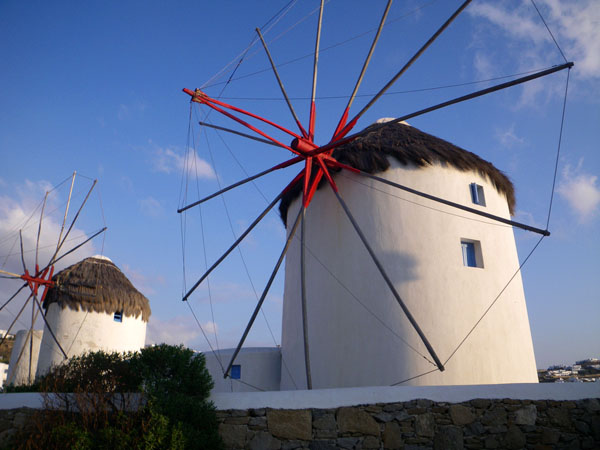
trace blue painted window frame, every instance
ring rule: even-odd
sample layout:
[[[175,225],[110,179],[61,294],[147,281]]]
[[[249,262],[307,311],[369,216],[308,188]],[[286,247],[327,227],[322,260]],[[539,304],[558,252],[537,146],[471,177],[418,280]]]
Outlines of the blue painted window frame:
[[[114,321],[117,322],[121,323],[123,318],[123,311],[119,311],[114,313]]]
[[[231,378],[234,379],[241,379],[241,365],[232,365],[230,373]]]
[[[478,267],[476,257],[475,242],[461,241],[462,254],[463,260],[463,265],[469,267]]]

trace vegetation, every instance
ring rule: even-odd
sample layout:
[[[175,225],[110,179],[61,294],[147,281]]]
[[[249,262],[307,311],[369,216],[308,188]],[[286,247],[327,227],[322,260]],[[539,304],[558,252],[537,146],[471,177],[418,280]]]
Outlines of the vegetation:
[[[36,413],[30,427],[24,430],[7,448],[35,449],[162,449],[178,450],[189,449],[221,449],[222,445],[217,429],[217,422],[214,406],[208,399],[213,382],[205,366],[204,356],[186,348],[162,344],[131,354],[96,352],[73,358],[54,369],[27,389],[43,392],[45,397],[45,409]]]

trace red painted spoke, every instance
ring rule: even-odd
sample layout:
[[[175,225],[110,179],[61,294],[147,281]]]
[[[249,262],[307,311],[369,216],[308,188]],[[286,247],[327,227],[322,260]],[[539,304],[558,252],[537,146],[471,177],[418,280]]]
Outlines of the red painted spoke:
[[[290,151],[296,154],[300,154],[299,152],[275,139],[265,133],[257,128],[228,112],[215,105],[208,102],[199,102],[204,104],[226,116],[250,129],[273,142],[277,145]]]
[[[216,104],[228,109],[230,109],[240,113],[254,118],[270,125],[296,138],[300,138],[301,136],[269,120],[255,114],[249,112],[240,108],[228,104],[207,96],[206,94],[199,95],[192,91],[184,87],[183,91],[188,94],[192,96],[192,100],[198,103],[205,104],[211,106],[211,104]]]

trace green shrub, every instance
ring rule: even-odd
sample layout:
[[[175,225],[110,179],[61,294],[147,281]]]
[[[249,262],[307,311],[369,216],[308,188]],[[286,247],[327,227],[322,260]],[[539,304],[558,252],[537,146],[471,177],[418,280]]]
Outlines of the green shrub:
[[[208,399],[213,383],[205,364],[204,356],[184,347],[162,344],[131,354],[95,352],[76,357],[53,369],[29,388],[38,388],[45,394],[45,408],[34,415],[32,425],[19,436],[13,448],[34,449],[138,449],[151,450],[222,449],[214,406]],[[144,395],[131,396],[124,393],[140,393]]]

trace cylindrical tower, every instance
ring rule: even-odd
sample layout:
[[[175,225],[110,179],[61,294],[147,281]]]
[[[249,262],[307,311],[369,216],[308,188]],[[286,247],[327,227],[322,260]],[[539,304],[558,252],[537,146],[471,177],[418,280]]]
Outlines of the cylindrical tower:
[[[139,350],[144,346],[147,322],[151,313],[148,299],[140,293],[110,259],[100,256],[94,256],[75,264],[56,274],[53,278],[55,285],[49,290],[44,303],[45,314],[48,325],[63,349],[69,357],[97,350],[123,352]],[[37,376],[45,374],[51,366],[63,362],[64,356],[45,325],[38,364]]]
[[[7,378],[5,382],[8,385],[13,385],[17,386],[32,383],[36,375],[41,339],[42,341],[42,330],[21,330],[16,333],[13,347],[11,353]]]
[[[535,361],[513,230],[510,226],[419,197],[370,179],[345,172],[335,175],[339,191],[403,300],[446,367],[444,372],[437,371],[426,349],[390,291],[331,190],[327,187],[319,189],[306,213],[306,289],[310,363],[314,388],[390,385],[400,382],[416,385],[492,384],[499,383],[537,382]],[[339,161],[419,191],[509,219],[514,203],[513,185],[499,170],[476,155],[405,124],[391,124],[337,149],[333,156]],[[288,369],[281,372],[282,390],[293,389],[290,372],[297,386],[306,386],[302,324],[300,273],[300,237],[294,239],[286,258],[282,335],[282,357]],[[280,208],[283,219],[296,217],[299,206],[299,189],[283,199]],[[496,297],[497,301],[478,323]]]

